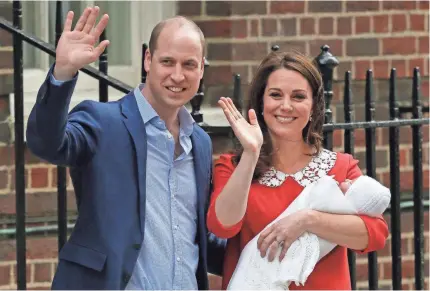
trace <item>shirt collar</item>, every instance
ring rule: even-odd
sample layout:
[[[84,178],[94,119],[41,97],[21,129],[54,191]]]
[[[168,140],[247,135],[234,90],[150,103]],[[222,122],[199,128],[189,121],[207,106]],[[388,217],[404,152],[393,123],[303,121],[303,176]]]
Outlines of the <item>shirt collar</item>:
[[[145,124],[152,121],[156,119],[160,119],[158,114],[149,103],[142,93],[142,89],[144,88],[145,84],[141,84],[134,89],[134,93],[139,110],[140,113]],[[180,132],[187,136],[191,135],[193,131],[193,127],[195,122],[193,118],[184,105],[179,109],[178,115],[180,126]]]

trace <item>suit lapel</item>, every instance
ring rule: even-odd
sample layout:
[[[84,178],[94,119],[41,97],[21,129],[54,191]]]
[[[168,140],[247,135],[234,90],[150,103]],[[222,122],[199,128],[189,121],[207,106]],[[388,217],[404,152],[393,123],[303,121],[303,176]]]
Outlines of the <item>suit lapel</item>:
[[[147,144],[145,127],[136,102],[133,92],[130,92],[124,99],[121,105],[124,123],[131,136],[136,155],[137,175],[136,180],[138,181],[139,193],[138,202],[139,206],[140,228],[142,236],[144,236],[144,226],[146,198],[146,172],[147,150]]]

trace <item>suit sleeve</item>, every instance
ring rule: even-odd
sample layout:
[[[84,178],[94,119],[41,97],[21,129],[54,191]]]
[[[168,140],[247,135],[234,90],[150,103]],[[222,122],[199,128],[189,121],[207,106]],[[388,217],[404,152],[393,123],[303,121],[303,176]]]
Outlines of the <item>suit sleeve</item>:
[[[68,114],[69,107],[74,88],[76,84],[77,76],[74,79],[57,84],[53,83],[51,77],[53,66],[52,66],[45,81],[39,90],[35,104],[30,114],[27,127],[26,136],[29,149],[37,156],[53,164],[68,166],[77,166],[85,163],[90,160],[96,149],[101,130],[101,124],[93,101],[86,101],[82,102],[78,105]]]
[[[364,215],[358,215],[363,221],[366,227],[368,234],[368,243],[367,247],[363,250],[353,250],[360,254],[368,253],[370,252],[379,250],[384,248],[386,240],[389,234],[388,226],[382,215],[378,217],[372,217]],[[350,156],[349,160],[349,164],[347,176],[347,179],[353,180],[357,178],[362,175],[360,168],[358,166],[358,161],[351,156]]]
[[[234,225],[226,227],[221,223],[216,215],[215,210],[215,202],[234,171],[234,167],[231,161],[231,155],[222,155],[216,162],[214,167],[213,190],[207,216],[207,224],[209,231],[210,231],[219,237],[226,238],[230,238],[238,234],[241,229],[243,223],[243,219]]]

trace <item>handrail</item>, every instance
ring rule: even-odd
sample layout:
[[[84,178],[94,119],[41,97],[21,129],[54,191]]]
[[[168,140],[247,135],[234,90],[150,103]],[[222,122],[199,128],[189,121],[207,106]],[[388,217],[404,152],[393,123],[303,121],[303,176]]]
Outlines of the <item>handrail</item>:
[[[48,43],[33,35],[28,33],[23,32],[21,29],[17,29],[13,24],[2,17],[0,17],[0,28],[5,30],[12,34],[20,36],[23,40],[37,48],[45,52],[54,57],[56,56],[55,48],[53,44]],[[133,88],[119,80],[104,74],[98,70],[88,65],[83,68],[79,70],[83,72],[98,80],[102,80],[112,87],[126,94],[130,92]]]

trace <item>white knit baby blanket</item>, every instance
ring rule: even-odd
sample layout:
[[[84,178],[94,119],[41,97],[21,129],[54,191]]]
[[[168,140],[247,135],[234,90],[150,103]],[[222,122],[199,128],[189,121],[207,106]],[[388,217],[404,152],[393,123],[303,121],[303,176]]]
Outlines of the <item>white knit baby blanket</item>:
[[[227,289],[254,290],[270,289],[275,290],[287,290],[291,282],[303,285],[319,260],[330,252],[337,245],[305,231],[289,248],[281,263],[278,259],[281,249],[279,249],[274,261],[268,262],[267,256],[261,258],[257,245],[259,234],[248,243],[241,253],[238,263],[230,281]],[[329,176],[324,176],[312,184],[306,187],[284,212],[266,227],[291,214],[303,209],[313,209],[323,212],[339,214],[362,214],[375,217],[382,214],[389,205],[391,196],[390,190],[375,180],[367,176],[360,176],[350,187],[344,195],[334,179]]]

